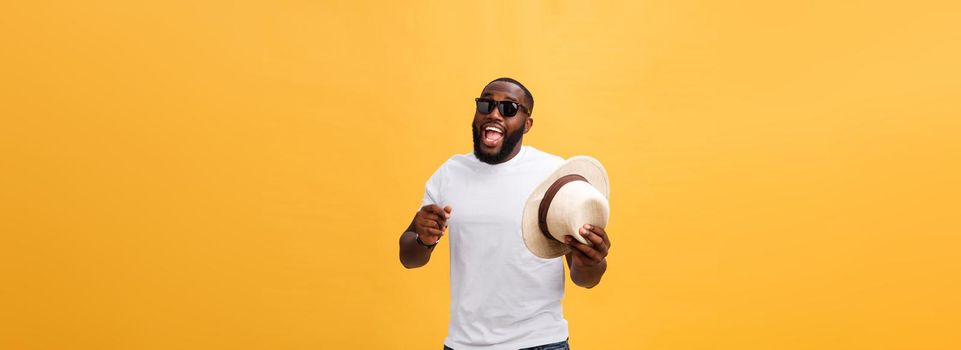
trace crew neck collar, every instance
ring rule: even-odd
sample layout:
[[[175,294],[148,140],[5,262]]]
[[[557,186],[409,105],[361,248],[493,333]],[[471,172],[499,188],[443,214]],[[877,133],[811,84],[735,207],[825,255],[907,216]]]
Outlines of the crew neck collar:
[[[483,162],[476,158],[475,154],[471,153],[472,156],[476,161],[479,168],[484,170],[495,171],[499,169],[504,169],[509,167],[517,163],[527,154],[529,146],[521,145],[521,149],[515,156],[508,160],[504,162],[496,164],[490,164]]]

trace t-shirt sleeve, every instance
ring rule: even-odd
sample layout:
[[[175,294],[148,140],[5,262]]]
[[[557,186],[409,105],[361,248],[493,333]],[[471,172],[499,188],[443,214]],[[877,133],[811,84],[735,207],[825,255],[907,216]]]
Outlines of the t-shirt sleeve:
[[[441,204],[440,192],[446,165],[448,164],[445,163],[435,171],[426,183],[424,195],[420,207],[422,207],[431,204]]]

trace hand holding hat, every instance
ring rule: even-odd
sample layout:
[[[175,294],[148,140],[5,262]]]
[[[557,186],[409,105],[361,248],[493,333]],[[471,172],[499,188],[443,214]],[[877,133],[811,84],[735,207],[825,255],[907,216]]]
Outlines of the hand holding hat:
[[[571,237],[566,237],[566,243],[572,247],[571,252],[574,266],[578,266],[591,267],[600,264],[607,257],[611,244],[609,238],[604,228],[597,226],[589,225],[585,225],[579,230],[579,234],[584,237],[591,244],[589,245],[578,242]]]
[[[600,263],[607,254],[611,242],[604,229],[608,223],[610,211],[609,204],[609,183],[606,171],[597,159],[585,156],[575,156],[566,161],[535,188],[525,204],[522,220],[522,235],[526,246],[535,255],[542,258],[555,258],[570,253],[574,248],[573,258],[587,265]]]

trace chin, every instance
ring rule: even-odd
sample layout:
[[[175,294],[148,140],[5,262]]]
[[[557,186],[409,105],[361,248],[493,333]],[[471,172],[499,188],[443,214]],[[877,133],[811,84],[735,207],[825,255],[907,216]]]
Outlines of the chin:
[[[499,146],[498,148],[489,150],[483,150],[482,148],[481,152],[485,155],[493,157],[493,156],[497,156],[501,150],[501,149]]]

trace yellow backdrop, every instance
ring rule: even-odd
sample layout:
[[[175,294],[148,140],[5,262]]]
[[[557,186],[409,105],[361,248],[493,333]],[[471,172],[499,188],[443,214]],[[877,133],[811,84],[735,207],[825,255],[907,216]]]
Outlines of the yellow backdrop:
[[[525,143],[565,157],[588,153],[605,163],[612,179],[612,253],[605,281],[591,291],[569,286],[564,304],[573,346],[579,349],[947,349],[961,348],[961,282],[959,206],[961,167],[961,32],[957,23],[961,9],[956,1],[642,1],[619,5],[564,1],[483,3],[310,1],[6,1],[0,9],[0,349],[439,349],[446,331],[448,299],[448,248],[444,241],[426,268],[405,271],[397,259],[397,238],[416,210],[427,178],[450,154],[469,152],[473,100],[487,81],[505,75],[524,81],[536,96],[535,124]]]

